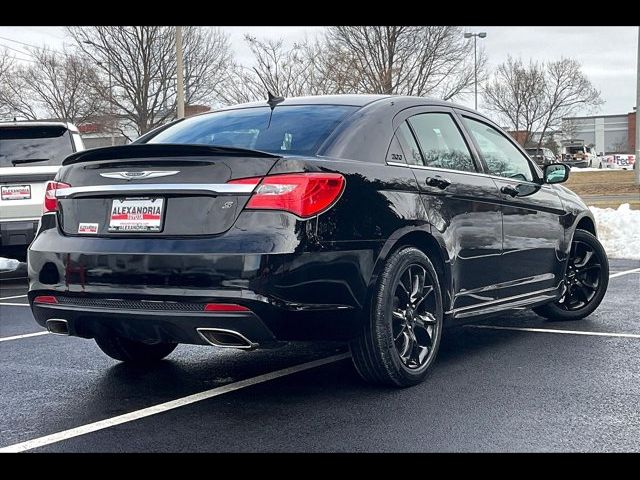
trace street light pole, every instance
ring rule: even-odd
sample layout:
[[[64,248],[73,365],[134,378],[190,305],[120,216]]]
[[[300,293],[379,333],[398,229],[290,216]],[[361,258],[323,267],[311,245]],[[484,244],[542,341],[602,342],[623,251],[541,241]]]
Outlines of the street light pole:
[[[176,26],[176,57],[177,79],[177,95],[176,99],[177,103],[177,118],[184,118],[185,114],[184,105],[184,89],[183,66],[182,30],[182,26]]]
[[[474,103],[475,107],[474,107],[476,111],[477,109],[478,85],[477,80],[477,37],[484,38],[487,36],[486,32],[482,32],[476,33],[466,32],[464,34],[464,38],[469,38],[473,37],[474,41],[474,94],[475,99]]]

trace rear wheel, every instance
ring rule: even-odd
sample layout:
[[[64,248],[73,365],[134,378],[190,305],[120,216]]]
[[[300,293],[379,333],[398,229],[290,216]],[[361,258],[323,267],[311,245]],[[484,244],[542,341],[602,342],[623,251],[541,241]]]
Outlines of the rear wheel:
[[[438,350],[442,331],[443,313],[442,297],[438,277],[432,263],[424,253],[416,248],[408,247],[398,251],[389,258],[381,274],[373,296],[369,320],[364,322],[362,334],[350,343],[354,364],[360,376],[368,382],[400,387],[410,386],[422,382],[430,371]]]
[[[603,247],[595,236],[585,230],[576,230],[573,239],[562,288],[562,296],[558,301],[533,309],[537,314],[552,320],[579,320],[591,314],[600,304],[607,290],[609,275],[608,259]]]
[[[112,335],[114,336],[104,336],[96,337],[95,341],[102,351],[112,358],[125,362],[142,364],[156,362],[166,357],[176,348],[177,344],[173,343],[166,343],[148,344],[131,340],[123,337]]]

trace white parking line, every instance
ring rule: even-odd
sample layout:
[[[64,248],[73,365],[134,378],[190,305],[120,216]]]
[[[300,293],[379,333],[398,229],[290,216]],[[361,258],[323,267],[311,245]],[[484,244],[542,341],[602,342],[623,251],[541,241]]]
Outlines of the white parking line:
[[[24,295],[19,295],[4,297],[0,298],[0,301],[5,300],[7,300],[19,298],[26,298],[27,296],[27,294],[22,294]]]
[[[32,337],[49,334],[49,332],[47,331],[40,331],[40,332],[18,335],[6,337],[0,337],[0,342],[2,342],[19,339]]]
[[[640,334],[619,333],[601,332],[579,331],[568,330],[536,328],[518,327],[483,325],[465,325],[465,327],[470,328],[519,331],[543,333],[547,333],[570,334],[575,335],[598,336],[633,338],[640,338]]]
[[[27,441],[0,448],[0,453],[13,453],[26,451],[118,425],[154,415],[178,408],[258,384],[335,362],[350,358],[350,353],[344,353],[275,371],[198,393],[114,417]]]
[[[28,307],[31,306],[27,303],[22,303],[4,302],[0,302],[0,307],[3,306],[19,306]]]
[[[629,270],[620,272],[619,272],[612,274],[610,274],[609,279],[614,278],[625,275],[633,273],[640,273],[640,268],[637,268]]]

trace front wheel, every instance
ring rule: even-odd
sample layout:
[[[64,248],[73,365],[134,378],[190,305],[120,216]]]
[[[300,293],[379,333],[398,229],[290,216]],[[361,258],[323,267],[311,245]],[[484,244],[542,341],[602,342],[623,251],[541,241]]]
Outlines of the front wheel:
[[[173,343],[166,343],[148,344],[131,340],[123,337],[113,335],[111,336],[100,336],[95,338],[96,343],[103,352],[112,358],[125,362],[141,364],[151,363],[161,360],[170,354],[176,348],[177,344]]]
[[[443,315],[443,302],[438,277],[433,265],[427,256],[417,248],[407,247],[396,252],[388,259],[380,276],[372,298],[370,316],[365,320],[361,334],[350,345],[354,364],[361,377],[368,382],[398,387],[406,387],[422,382],[428,374],[438,351],[442,331]]]
[[[588,316],[599,306],[606,292],[609,278],[609,267],[607,255],[599,240],[589,232],[582,230],[576,230],[572,243],[562,288],[562,294],[560,299],[553,303],[534,308],[535,313],[551,320],[561,321],[566,320],[578,320]]]

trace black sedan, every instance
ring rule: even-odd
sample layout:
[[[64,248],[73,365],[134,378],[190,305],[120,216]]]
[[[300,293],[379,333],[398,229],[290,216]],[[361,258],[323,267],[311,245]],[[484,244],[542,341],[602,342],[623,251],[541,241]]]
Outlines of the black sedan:
[[[289,340],[349,340],[355,367],[365,380],[395,386],[407,386],[423,381],[436,357],[444,325],[525,308],[557,320],[581,319],[597,309],[608,285],[608,260],[597,236],[593,216],[576,194],[559,185],[570,173],[564,164],[551,164],[541,170],[513,140],[491,121],[468,108],[431,99],[375,95],[296,98],[240,105],[177,121],[146,134],[131,145],[90,150],[70,155],[48,189],[39,231],[28,252],[29,300],[36,320],[51,332],[95,339],[101,349],[116,360],[143,363],[164,359],[180,343],[249,349],[269,347]]]

